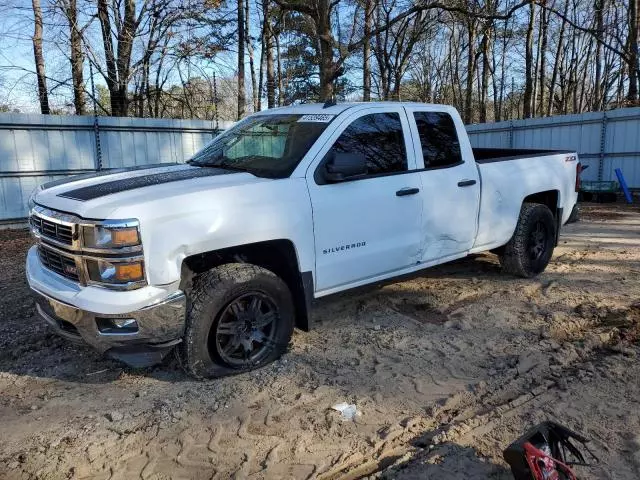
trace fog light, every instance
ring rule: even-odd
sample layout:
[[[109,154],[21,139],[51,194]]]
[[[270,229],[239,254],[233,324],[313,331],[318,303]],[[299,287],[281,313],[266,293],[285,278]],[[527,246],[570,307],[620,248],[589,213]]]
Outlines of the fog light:
[[[138,325],[136,319],[126,318],[110,318],[96,317],[96,321],[99,331],[104,334],[129,334],[138,332]]]

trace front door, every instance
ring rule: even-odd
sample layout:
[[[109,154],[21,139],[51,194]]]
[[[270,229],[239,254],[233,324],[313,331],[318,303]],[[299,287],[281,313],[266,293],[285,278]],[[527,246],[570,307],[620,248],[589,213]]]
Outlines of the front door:
[[[379,108],[364,109],[346,118],[329,140],[326,147],[319,155],[320,161],[312,165],[306,175],[313,209],[316,268],[316,293],[325,294],[340,290],[346,285],[363,284],[416,263],[420,256],[420,234],[422,203],[420,195],[421,182],[418,173],[408,173],[416,168],[406,115],[401,107]],[[366,157],[367,175],[336,183],[329,183],[324,179],[325,165],[337,153],[359,153]]]

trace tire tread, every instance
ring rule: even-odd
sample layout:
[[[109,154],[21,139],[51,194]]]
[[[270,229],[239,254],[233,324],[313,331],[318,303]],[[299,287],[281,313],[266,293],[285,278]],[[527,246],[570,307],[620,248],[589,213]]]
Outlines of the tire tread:
[[[527,261],[527,227],[534,217],[544,215],[549,215],[553,220],[553,215],[546,205],[534,203],[524,203],[521,208],[517,225],[513,235],[509,242],[504,246],[499,258],[504,271],[507,273],[525,278],[530,278],[536,276],[539,272],[533,271]]]
[[[221,265],[201,274],[194,279],[194,283],[187,303],[185,331],[182,342],[178,345],[177,352],[179,360],[186,373],[197,379],[216,377],[239,373],[246,370],[232,368],[220,365],[216,365],[215,371],[211,372],[204,366],[202,360],[193,353],[194,344],[199,338],[200,333],[194,324],[206,314],[205,310],[210,302],[212,292],[216,292],[225,287],[241,285],[247,282],[266,277],[288,291],[286,284],[274,273],[260,266],[244,263],[232,263]],[[288,339],[286,343],[277,345],[277,351],[276,358],[284,353],[293,332],[293,321],[286,326],[284,338]]]

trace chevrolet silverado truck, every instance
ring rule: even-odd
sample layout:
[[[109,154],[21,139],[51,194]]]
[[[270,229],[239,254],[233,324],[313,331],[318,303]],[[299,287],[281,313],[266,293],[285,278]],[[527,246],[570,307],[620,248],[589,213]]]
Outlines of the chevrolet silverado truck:
[[[479,252],[490,251],[498,255],[505,274],[531,278],[546,269],[563,226],[576,203],[580,168],[576,152],[533,150],[473,149],[456,109],[447,106],[384,102],[356,104],[310,104],[274,109],[253,114],[221,133],[185,164],[158,165],[100,172],[51,182],[38,187],[30,199],[30,226],[37,243],[28,252],[26,267],[28,282],[36,297],[38,314],[64,337],[89,344],[101,352],[136,367],[156,364],[174,347],[186,372],[201,379],[250,370],[277,359],[285,352],[294,328],[311,329],[310,310],[313,299],[414,272]]]

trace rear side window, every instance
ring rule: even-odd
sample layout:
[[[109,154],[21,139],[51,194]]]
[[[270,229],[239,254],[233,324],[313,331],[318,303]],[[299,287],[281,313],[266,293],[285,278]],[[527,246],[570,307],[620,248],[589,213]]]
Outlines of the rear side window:
[[[369,175],[386,174],[407,171],[407,158],[401,121],[398,113],[389,112],[366,115],[357,119],[347,127],[336,141],[329,153],[343,153],[356,152],[361,153],[365,156]]]
[[[414,117],[419,135],[424,160],[425,168],[433,168],[453,166],[462,162],[460,146],[454,122],[449,114],[438,112],[414,112]]]

